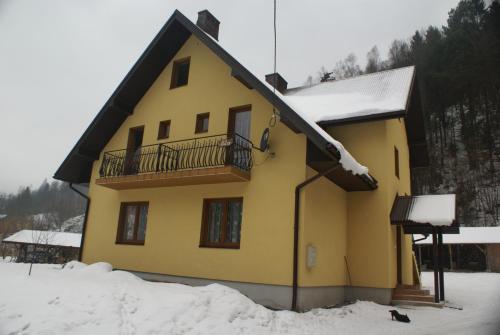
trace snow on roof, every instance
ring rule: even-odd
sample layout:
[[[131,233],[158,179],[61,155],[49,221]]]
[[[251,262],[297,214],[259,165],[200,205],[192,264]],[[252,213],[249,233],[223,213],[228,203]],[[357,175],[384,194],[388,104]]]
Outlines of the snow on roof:
[[[22,230],[8,237],[3,240],[5,242],[20,243],[35,244],[39,244],[55,246],[62,246],[79,248],[81,241],[81,234],[77,233],[60,232],[52,231],[28,230]]]
[[[307,113],[310,118],[315,122],[339,120],[356,117],[401,111],[406,110],[415,70],[414,66],[406,67],[368,74],[346,79],[330,81],[307,87],[303,87],[289,90],[285,95],[286,102]]]
[[[345,148],[342,143],[336,140],[322,128],[317,124],[315,120],[310,117],[310,113],[313,109],[314,106],[297,107],[287,99],[287,97],[282,95],[280,92],[276,91],[275,94],[280,98],[302,118],[306,122],[320,135],[328,142],[332,144],[339,152],[340,156],[339,162],[345,170],[350,171],[354,174],[361,175],[365,175],[371,179],[371,176],[367,173],[369,172],[368,168],[359,163]],[[262,82],[272,89],[274,88],[266,82]]]
[[[2,219],[8,216],[5,214],[0,214],[0,219]]]
[[[496,227],[460,227],[460,234],[443,234],[443,244],[485,244],[500,243],[500,226]],[[416,244],[432,244],[432,236],[430,235],[424,240],[416,242]],[[422,235],[414,235],[414,239],[422,238]]]
[[[455,194],[445,194],[443,195],[428,195],[414,196],[412,206],[408,215],[408,220],[419,223],[429,223],[435,226],[451,225],[455,219]]]

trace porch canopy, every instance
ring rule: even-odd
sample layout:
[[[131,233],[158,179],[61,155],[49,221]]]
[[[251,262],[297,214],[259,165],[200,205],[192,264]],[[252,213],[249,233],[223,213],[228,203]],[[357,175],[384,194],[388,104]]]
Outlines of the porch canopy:
[[[445,298],[444,287],[443,256],[443,234],[459,234],[459,226],[456,220],[455,194],[444,194],[442,195],[399,196],[396,197],[390,214],[391,224],[402,226],[405,234],[420,234],[427,235],[432,234],[433,254],[434,281],[435,303],[444,302]],[[398,246],[400,244],[399,227],[398,228]],[[402,257],[398,254],[398,259]]]
[[[444,234],[459,234],[459,226],[456,220],[455,194],[444,194],[442,195],[399,196],[396,197],[390,214],[391,224],[403,226],[404,233],[409,234],[432,234],[436,229]]]

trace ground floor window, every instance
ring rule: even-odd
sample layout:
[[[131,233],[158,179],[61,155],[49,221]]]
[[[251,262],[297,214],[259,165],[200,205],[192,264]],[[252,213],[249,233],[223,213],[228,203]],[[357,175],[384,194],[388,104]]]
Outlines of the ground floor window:
[[[116,243],[129,244],[136,244],[143,245],[145,240],[148,210],[148,202],[126,202],[121,204],[118,227]]]
[[[238,248],[240,244],[240,236],[242,217],[242,212],[243,198],[224,198],[222,199],[205,199],[203,205],[202,223],[200,243],[200,247]]]

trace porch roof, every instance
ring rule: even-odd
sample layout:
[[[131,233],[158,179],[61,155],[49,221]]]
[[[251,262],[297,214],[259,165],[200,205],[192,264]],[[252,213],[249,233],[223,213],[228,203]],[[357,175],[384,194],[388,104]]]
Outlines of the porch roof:
[[[458,224],[456,221],[456,217],[455,194],[444,194],[442,195],[399,196],[395,198],[390,214],[391,224],[399,225],[403,225],[405,233],[418,233],[425,234],[432,233],[434,227],[440,227],[443,233],[459,233]]]

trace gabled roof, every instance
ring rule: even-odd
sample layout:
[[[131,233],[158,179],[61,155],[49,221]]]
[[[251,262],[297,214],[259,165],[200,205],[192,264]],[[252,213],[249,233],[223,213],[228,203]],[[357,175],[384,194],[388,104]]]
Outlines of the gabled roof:
[[[232,75],[257,91],[280,111],[281,121],[293,130],[304,134],[317,148],[334,161],[340,161],[344,169],[344,175],[351,175],[351,178],[358,178],[365,184],[367,189],[376,189],[376,181],[365,172],[354,177],[347,169],[357,168],[355,172],[363,171],[363,167],[358,164],[342,146],[313,122],[307,120],[293,109],[277,94],[266,84],[261,81],[234,58],[213,39],[178,11],[176,10],[147,48],[92,122],[56,172],[53,178],[75,183],[87,183],[90,179],[92,163],[99,158],[99,154],[127,117],[133,113],[134,108],[165,67],[190,36],[194,35],[225,62],[232,70]]]
[[[37,244],[51,246],[57,246],[79,248],[81,241],[81,234],[79,233],[62,232],[52,231],[26,230],[21,230],[10,236],[4,239],[3,242],[11,243],[32,244]]]
[[[427,167],[429,163],[423,112],[420,99],[420,95],[414,66],[408,66],[359,76],[346,79],[330,81],[311,86],[307,86],[290,89],[285,94],[284,100],[297,112],[308,117],[318,123],[321,127],[336,126],[347,124],[404,117],[408,143],[410,151],[410,168]]]
[[[401,68],[378,72],[345,79],[329,81],[310,86],[306,86],[288,90],[285,94],[285,101],[289,102],[294,108],[301,110],[308,110],[310,116],[315,122],[322,123],[333,121],[344,121],[356,118],[379,118],[383,116],[404,116],[409,104],[411,91],[415,73],[415,66],[410,66]]]

